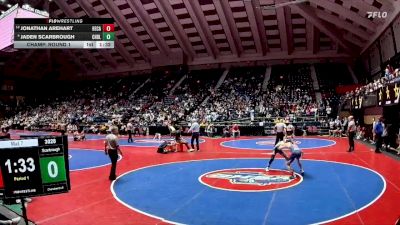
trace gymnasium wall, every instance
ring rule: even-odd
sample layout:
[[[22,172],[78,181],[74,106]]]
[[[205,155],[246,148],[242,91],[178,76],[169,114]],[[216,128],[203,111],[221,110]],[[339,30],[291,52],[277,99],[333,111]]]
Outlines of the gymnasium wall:
[[[384,68],[389,62],[396,54],[400,53],[400,16],[397,17],[392,23],[381,35],[378,39],[374,41],[371,45],[360,57],[365,70],[368,71],[367,77],[372,78],[381,74]]]
[[[370,62],[370,66],[371,72],[370,70],[371,75],[372,75],[380,71],[381,69],[381,64],[380,53],[379,42],[376,42],[370,47],[369,52]]]
[[[366,108],[364,111],[364,123],[367,124],[371,125],[373,123],[373,119],[378,120],[383,114],[383,108],[381,107],[369,107],[371,108]]]
[[[381,52],[382,56],[382,61],[385,62],[389,60],[390,60],[390,58],[396,54],[395,47],[396,47],[394,41],[393,36],[394,32],[389,28],[383,33],[380,39]],[[399,38],[397,39],[400,39],[400,35]]]

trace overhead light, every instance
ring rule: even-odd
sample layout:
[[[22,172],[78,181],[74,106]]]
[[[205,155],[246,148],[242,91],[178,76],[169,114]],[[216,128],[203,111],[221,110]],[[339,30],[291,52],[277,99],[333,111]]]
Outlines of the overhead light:
[[[11,4],[7,4],[8,9],[9,8],[13,6]]]

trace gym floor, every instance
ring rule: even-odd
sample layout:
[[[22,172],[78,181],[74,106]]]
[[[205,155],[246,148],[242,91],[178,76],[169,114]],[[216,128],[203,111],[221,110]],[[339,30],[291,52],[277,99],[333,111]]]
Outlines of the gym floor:
[[[277,156],[268,173],[264,170],[271,154],[274,141],[273,137],[211,138],[201,137],[200,152],[183,152],[164,154],[159,154],[155,152],[160,142],[148,137],[136,137],[133,143],[128,143],[125,136],[121,140],[123,155],[118,163],[117,170],[119,177],[113,183],[108,180],[110,166],[108,157],[104,153],[104,136],[89,135],[87,141],[79,142],[70,141],[69,147],[72,190],[68,193],[34,198],[28,207],[28,218],[39,224],[53,225],[126,224],[148,225],[167,224],[240,225],[333,224],[394,225],[400,215],[399,203],[400,199],[400,162],[383,154],[375,154],[370,146],[357,142],[354,152],[347,153],[348,143],[346,138],[310,137],[299,137],[295,139],[304,152],[302,162],[305,172],[304,176],[300,176],[298,166],[294,162],[293,167],[297,173],[295,179],[288,179],[289,174],[286,170],[285,162],[281,156]],[[18,135],[22,132],[14,131],[13,136]]]

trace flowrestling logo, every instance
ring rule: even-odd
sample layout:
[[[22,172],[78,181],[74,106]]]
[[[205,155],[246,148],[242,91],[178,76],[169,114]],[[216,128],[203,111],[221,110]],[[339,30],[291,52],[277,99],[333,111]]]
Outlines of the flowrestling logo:
[[[386,11],[381,11],[383,12],[377,11],[370,11],[368,12],[367,13],[367,18],[387,18],[388,14]]]
[[[302,177],[298,174],[296,174],[295,179],[291,178],[290,179],[291,175],[289,171],[281,170],[271,170],[267,172],[263,169],[247,168],[243,169],[230,169],[214,171],[204,174],[199,177],[199,181],[203,184],[210,187],[223,190],[236,191],[251,192],[270,191],[282,189],[292,187],[302,182]]]

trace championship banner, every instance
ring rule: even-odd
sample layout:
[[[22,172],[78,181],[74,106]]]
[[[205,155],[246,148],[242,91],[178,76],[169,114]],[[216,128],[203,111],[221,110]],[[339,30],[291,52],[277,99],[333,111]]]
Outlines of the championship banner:
[[[362,108],[363,100],[363,96],[356,96],[352,98],[351,101],[351,108],[354,109],[360,109]]]
[[[394,84],[391,84],[385,87],[379,89],[377,94],[378,100],[378,105],[381,106],[387,106],[394,105],[399,103],[399,100],[400,84],[398,83]]]

